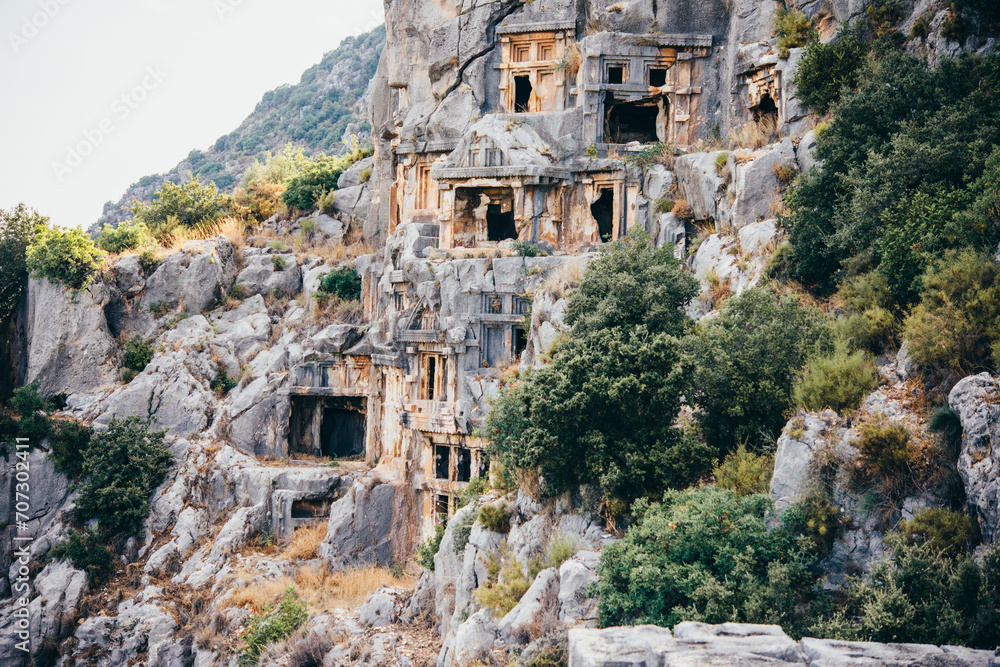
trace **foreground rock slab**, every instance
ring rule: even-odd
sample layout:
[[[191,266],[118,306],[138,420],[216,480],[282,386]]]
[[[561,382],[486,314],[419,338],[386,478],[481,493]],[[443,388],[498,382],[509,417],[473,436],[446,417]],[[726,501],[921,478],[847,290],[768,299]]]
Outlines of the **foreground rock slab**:
[[[801,642],[794,641],[777,626],[729,623],[716,625],[687,622],[676,625],[673,631],[652,625],[595,629],[570,629],[569,634],[569,667],[696,667],[802,665],[810,667],[857,666],[880,666],[991,667],[1000,664],[993,652],[956,647],[915,644],[885,644],[804,638]]]

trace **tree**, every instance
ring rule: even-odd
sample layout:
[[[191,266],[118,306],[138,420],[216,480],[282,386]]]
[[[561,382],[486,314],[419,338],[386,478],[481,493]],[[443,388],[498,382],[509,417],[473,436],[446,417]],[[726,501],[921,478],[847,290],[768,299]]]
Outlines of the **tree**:
[[[658,495],[665,488],[687,485],[710,464],[711,451],[674,425],[680,409],[680,396],[688,385],[691,367],[683,361],[678,337],[690,324],[681,308],[696,291],[693,279],[683,273],[680,263],[667,251],[653,248],[646,235],[638,234],[613,246],[589,266],[567,307],[567,321],[573,324],[570,336],[553,350],[552,363],[528,374],[526,378],[494,396],[486,428],[491,450],[509,469],[541,471],[547,495],[576,489],[585,484],[598,486],[606,497],[629,501],[644,495]]]
[[[594,592],[600,600],[599,615],[602,626],[649,623],[670,627],[681,621],[777,623],[793,636],[801,636],[807,628],[815,578],[809,571],[811,560],[789,528],[768,528],[765,518],[774,506],[766,494],[739,496],[732,491],[707,486],[665,493],[662,504],[639,501],[633,509],[638,519],[623,538],[602,550],[599,571],[600,577]]]
[[[775,440],[785,422],[784,414],[792,406],[792,392],[797,374],[811,353],[818,348],[831,348],[832,335],[821,314],[810,308],[802,307],[792,298],[779,299],[763,289],[754,288],[728,300],[717,318],[708,322],[686,339],[686,346],[695,361],[693,389],[687,396],[700,409],[697,417],[703,435],[709,444],[724,452],[734,451],[739,443],[746,443],[755,448],[773,448]]]
[[[139,531],[149,512],[149,498],[158,485],[162,482],[174,456],[162,444],[166,430],[149,431],[145,423],[138,417],[133,416],[123,420],[112,419],[105,431],[93,435],[84,455],[82,467],[83,479],[76,507],[76,514],[80,520],[98,519],[102,531],[111,534],[123,533],[131,536]]]
[[[35,237],[26,250],[27,267],[33,277],[46,277],[64,284],[72,289],[81,289],[87,285],[100,264],[101,252],[89,236],[79,228],[66,229],[54,226],[38,227]]]
[[[0,210],[0,321],[5,320],[13,311],[20,300],[28,275],[26,251],[34,236],[36,227],[45,225],[49,220],[21,203],[8,211]]]
[[[160,237],[178,226],[193,227],[218,220],[229,207],[229,198],[219,193],[214,183],[203,186],[194,175],[182,186],[168,181],[155,193],[153,203],[147,204],[136,201],[131,208],[136,224],[144,224],[155,236]]]

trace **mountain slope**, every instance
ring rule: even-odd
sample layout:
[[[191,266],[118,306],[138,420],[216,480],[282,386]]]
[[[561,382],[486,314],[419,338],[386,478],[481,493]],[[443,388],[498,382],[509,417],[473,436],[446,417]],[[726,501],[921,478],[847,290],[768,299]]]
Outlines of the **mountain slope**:
[[[95,227],[99,228],[107,223],[116,224],[132,216],[128,209],[134,200],[148,202],[165,181],[181,182],[193,173],[204,182],[214,181],[221,191],[231,192],[254,158],[263,158],[268,151],[277,152],[290,143],[310,154],[320,153],[337,154],[343,150],[343,140],[354,134],[364,137],[370,130],[365,111],[367,86],[374,76],[385,41],[385,25],[366,33],[345,39],[338,48],[326,54],[321,62],[305,71],[298,84],[281,86],[264,94],[254,111],[232,132],[221,137],[207,150],[192,150],[186,159],[165,173],[145,176],[131,186],[118,202],[107,202]]]

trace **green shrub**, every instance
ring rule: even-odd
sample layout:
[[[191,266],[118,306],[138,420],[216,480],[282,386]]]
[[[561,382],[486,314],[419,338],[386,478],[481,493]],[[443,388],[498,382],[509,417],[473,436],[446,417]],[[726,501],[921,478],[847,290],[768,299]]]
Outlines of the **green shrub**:
[[[50,452],[48,456],[53,462],[57,470],[67,475],[72,479],[78,479],[83,473],[84,456],[94,431],[89,427],[72,420],[58,420],[53,422],[52,434],[49,439]]]
[[[539,245],[528,241],[517,240],[513,242],[511,247],[515,255],[526,257],[536,257],[544,254],[544,253]]]
[[[321,154],[313,158],[307,158],[292,177],[286,183],[286,188],[281,198],[287,206],[303,211],[311,210],[321,196],[336,191],[338,178],[355,162],[371,154],[371,147],[361,147],[355,136],[352,140],[351,149],[343,155],[332,157]]]
[[[90,585],[94,586],[104,580],[113,570],[115,557],[110,548],[106,545],[106,541],[97,531],[86,529],[67,531],[64,541],[59,542],[53,546],[49,553],[50,558],[57,561],[61,560],[70,562],[74,567],[87,573]]]
[[[343,265],[328,273],[320,276],[320,282],[317,293],[317,298],[321,300],[331,297],[336,297],[341,301],[347,302],[354,301],[360,301],[362,293],[362,282],[353,266]]]
[[[793,393],[794,404],[810,411],[817,412],[829,408],[842,415],[859,408],[865,397],[875,389],[878,383],[876,370],[869,355],[861,351],[850,353],[845,344],[838,344],[832,354],[814,356],[808,360],[796,383]]]
[[[102,531],[114,534],[134,535],[139,531],[149,512],[149,498],[158,485],[162,482],[173,460],[173,456],[162,443],[166,431],[149,431],[142,419],[133,416],[123,420],[111,419],[106,430],[93,436],[84,454],[80,492],[75,511],[81,522],[97,518]]]
[[[238,381],[228,375],[226,367],[222,364],[217,364],[214,376],[210,382],[210,388],[221,396],[225,395],[238,385]]]
[[[787,10],[779,7],[774,20],[774,34],[778,39],[778,54],[780,58],[788,58],[790,54],[789,49],[804,46],[816,40],[817,34],[812,22],[804,13],[798,10]]]
[[[171,309],[171,305],[166,300],[159,300],[149,304],[149,310],[153,313],[156,318],[162,318]]]
[[[906,14],[900,0],[877,0],[866,7],[865,12],[868,24],[875,36],[880,36],[896,28]]]
[[[654,201],[654,209],[657,213],[662,214],[670,213],[674,207],[674,200],[667,196],[661,196]]]
[[[440,523],[435,526],[434,535],[430,536],[419,545],[416,562],[425,568],[432,571],[435,569],[434,561],[434,557],[440,549],[440,545],[445,532],[445,528],[444,524]]]
[[[549,568],[558,568],[565,562],[574,556],[582,547],[576,536],[558,533],[548,539],[544,556],[544,569]]]
[[[271,255],[273,269],[276,271],[284,271],[286,267],[286,260],[283,256],[279,255]]]
[[[234,283],[231,287],[228,293],[229,298],[235,299],[241,301],[246,299],[249,295],[249,291],[245,285],[238,283]]]
[[[26,259],[26,250],[34,239],[36,227],[45,226],[49,220],[22,203],[8,211],[0,209],[0,321],[6,320],[19,303],[28,275],[28,269]]]
[[[745,443],[753,449],[771,449],[785,422],[785,414],[793,405],[793,388],[796,377],[810,355],[831,348],[832,335],[821,314],[810,308],[804,308],[792,297],[781,299],[762,289],[754,288],[727,300],[718,317],[701,326],[685,343],[695,363],[693,389],[686,397],[700,408],[697,418],[703,437],[722,452],[734,451],[739,443]]]
[[[474,597],[477,603],[491,610],[497,618],[501,618],[512,610],[528,590],[531,582],[524,576],[521,565],[515,557],[508,555],[495,583],[490,582],[474,590]]]
[[[810,573],[811,558],[797,546],[795,535],[784,526],[768,530],[766,515],[774,508],[767,495],[738,496],[732,491],[707,486],[666,493],[662,504],[651,504],[641,499],[632,510],[638,519],[623,538],[602,550],[599,569],[600,579],[591,592],[600,598],[599,614],[601,626],[650,623],[670,627],[681,621],[775,623],[795,637],[803,634],[815,579]]]
[[[34,277],[46,277],[75,289],[80,289],[86,286],[100,265],[101,252],[90,238],[80,228],[39,227],[33,241],[27,248],[26,253],[28,269]]]
[[[812,551],[818,554],[828,553],[835,542],[851,524],[851,517],[833,503],[830,490],[818,484],[810,489],[803,498],[787,510],[782,520],[789,529],[804,536]]]
[[[949,251],[942,262],[929,271],[923,279],[923,292],[921,300],[904,323],[904,336],[910,343],[911,355],[914,361],[932,366],[955,369],[968,374],[995,367],[998,361],[997,350],[1000,336],[1000,270],[990,255],[969,251]]]
[[[152,203],[147,204],[136,201],[131,208],[134,218],[134,224],[145,226],[153,236],[159,239],[169,234],[179,226],[191,228],[217,221],[223,216],[230,206],[229,197],[219,193],[214,182],[204,186],[193,173],[190,179],[182,186],[168,181],[154,194]]]
[[[480,508],[478,516],[479,521],[486,529],[496,533],[506,534],[510,529],[510,514],[507,505],[504,503],[500,505],[485,505]]]
[[[151,248],[143,248],[139,254],[139,261],[140,267],[146,276],[149,276],[153,274],[159,266],[160,260],[155,249]]]
[[[713,472],[717,486],[734,492],[740,497],[756,494],[767,494],[774,468],[774,455],[769,453],[757,454],[747,449],[746,445],[741,443],[736,450],[730,453],[721,464],[714,465]]]
[[[892,559],[874,565],[867,580],[855,580],[848,589],[845,608],[817,630],[817,635],[881,642],[904,643],[910,642],[943,645],[961,645],[991,650],[1000,642],[1000,546],[995,545],[984,552],[981,565],[971,554],[953,558],[942,555],[931,543],[910,544],[901,536],[891,535],[886,539],[892,548]]]
[[[488,479],[484,476],[475,477],[469,482],[465,488],[459,491],[456,499],[458,508],[463,507],[469,503],[477,500],[489,487]]]
[[[13,426],[18,437],[28,438],[32,445],[36,445],[43,439],[50,435],[52,428],[49,418],[51,411],[51,406],[39,392],[39,383],[35,382],[31,384],[15,389],[8,401],[8,406],[16,416],[17,420]]]
[[[727,163],[729,156],[728,152],[723,151],[718,153],[715,158],[714,163],[715,168],[717,173],[721,175]]]
[[[137,222],[133,219],[124,221],[116,228],[106,224],[104,229],[96,238],[97,245],[103,250],[110,253],[121,253],[125,251],[135,249],[152,242],[152,236],[147,226],[141,222]]]
[[[924,510],[909,520],[902,521],[899,530],[906,541],[911,544],[928,544],[936,552],[951,557],[958,557],[971,541],[975,531],[973,520],[967,515],[940,506]]]
[[[153,358],[154,352],[153,347],[140,338],[133,338],[126,343],[123,364],[125,367],[138,373],[142,372]]]
[[[305,623],[309,616],[306,606],[301,600],[294,586],[289,586],[285,591],[280,602],[276,605],[269,605],[259,614],[254,615],[248,620],[245,633],[241,636],[245,647],[241,652],[238,663],[240,667],[255,667],[264,651],[269,645],[288,638]]]
[[[460,555],[463,553],[468,543],[473,525],[477,516],[476,511],[469,511],[455,526],[453,530],[453,549],[455,554]]]
[[[913,488],[918,455],[905,426],[898,424],[883,425],[879,424],[868,424],[862,427],[860,439],[855,443],[858,453],[853,473],[856,482],[863,486],[875,485],[883,497],[892,498],[901,498]]]
[[[841,28],[836,41],[828,44],[817,41],[811,43],[799,61],[794,76],[794,80],[798,97],[807,107],[820,114],[826,114],[833,104],[839,100],[845,89],[852,89],[856,86],[867,50],[867,46],[862,36],[859,24],[845,24]]]

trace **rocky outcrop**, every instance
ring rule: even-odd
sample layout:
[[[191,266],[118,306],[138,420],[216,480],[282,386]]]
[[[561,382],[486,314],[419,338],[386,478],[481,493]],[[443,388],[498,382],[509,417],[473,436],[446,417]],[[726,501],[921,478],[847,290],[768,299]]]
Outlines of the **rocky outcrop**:
[[[997,400],[1000,391],[997,380],[987,372],[963,379],[955,385],[948,397],[949,406],[960,418],[963,430],[962,443],[958,464],[958,470],[964,484],[969,506],[974,511],[979,523],[984,542],[992,543],[1000,536],[1000,405]]]
[[[852,642],[806,638],[797,643],[786,635],[779,626],[728,623],[719,625],[686,622],[676,625],[673,631],[655,626],[617,627],[600,630],[572,628],[569,632],[569,667],[637,667],[653,665],[739,665],[749,667],[780,665],[818,667],[877,665],[932,665],[944,667],[989,667],[994,664],[993,651],[980,651],[958,647],[915,644],[881,644],[866,642]]]

